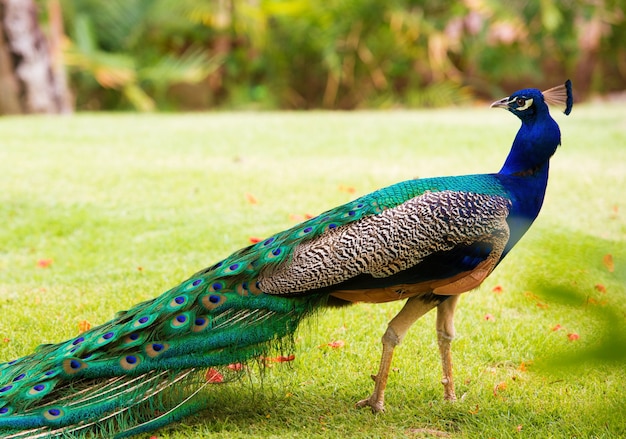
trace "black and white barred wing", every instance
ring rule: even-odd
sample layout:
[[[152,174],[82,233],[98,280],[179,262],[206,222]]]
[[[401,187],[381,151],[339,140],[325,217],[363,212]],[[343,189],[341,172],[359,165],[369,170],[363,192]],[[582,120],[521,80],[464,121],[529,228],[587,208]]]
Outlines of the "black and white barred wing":
[[[260,289],[269,294],[300,294],[321,289],[380,288],[394,285],[424,281],[428,275],[424,272],[430,265],[439,273],[435,277],[456,281],[455,277],[478,268],[486,272],[482,279],[495,267],[509,238],[509,231],[506,221],[511,203],[506,197],[458,191],[425,192],[395,207],[326,232],[315,239],[300,244],[293,249],[291,258],[280,265],[260,273],[259,280]]]

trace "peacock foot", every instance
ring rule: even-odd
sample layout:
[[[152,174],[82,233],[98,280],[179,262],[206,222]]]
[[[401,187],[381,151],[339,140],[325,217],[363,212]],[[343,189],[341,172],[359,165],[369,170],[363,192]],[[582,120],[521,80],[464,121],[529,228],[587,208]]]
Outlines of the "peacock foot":
[[[356,408],[361,408],[367,406],[369,406],[374,414],[381,413],[385,411],[384,406],[384,400],[376,398],[374,394],[368,398],[361,400],[356,403]]]
[[[457,400],[456,394],[455,393],[454,384],[451,377],[444,377],[441,382],[444,387],[444,400],[448,401],[453,402]]]
[[[452,402],[455,402],[457,399],[456,395],[454,392],[450,393],[445,392],[444,395],[444,400]]]

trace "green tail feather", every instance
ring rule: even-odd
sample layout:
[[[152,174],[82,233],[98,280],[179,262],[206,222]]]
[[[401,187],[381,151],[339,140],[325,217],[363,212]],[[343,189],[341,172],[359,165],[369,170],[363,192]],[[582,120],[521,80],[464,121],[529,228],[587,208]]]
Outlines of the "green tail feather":
[[[321,297],[292,298],[268,296],[247,286],[236,273],[229,278],[209,272],[195,276],[157,299],[140,304],[107,323],[64,343],[41,346],[31,355],[0,366],[0,435],[11,437],[79,437],[84,433],[97,431],[109,433],[126,431],[139,432],[165,424],[188,413],[195,406],[186,400],[203,384],[203,373],[197,369],[243,362],[267,354],[276,341],[292,335],[302,318],[315,309]]]

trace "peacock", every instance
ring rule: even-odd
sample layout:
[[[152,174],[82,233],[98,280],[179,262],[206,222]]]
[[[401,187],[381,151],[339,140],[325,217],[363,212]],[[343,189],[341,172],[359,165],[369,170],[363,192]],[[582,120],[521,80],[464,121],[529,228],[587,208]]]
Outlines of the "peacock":
[[[546,91],[523,89],[490,105],[511,111],[522,123],[502,168],[497,173],[407,180],[367,194],[242,249],[203,270],[159,296],[121,312],[111,320],[62,343],[39,346],[34,353],[0,365],[0,435],[5,438],[125,437],[158,428],[202,408],[195,396],[207,387],[206,371],[212,368],[251,362],[290,340],[301,320],[327,306],[363,302],[407,301],[382,335],[382,356],[371,396],[356,403],[375,412],[384,411],[384,394],[395,347],[400,343],[411,325],[428,311],[437,308],[436,330],[441,359],[445,400],[456,400],[452,369],[451,342],[455,334],[453,318],[459,295],[479,286],[530,227],[541,209],[548,180],[549,160],[561,142],[560,128],[550,115],[547,104],[560,105],[568,115],[574,105],[570,80]]]

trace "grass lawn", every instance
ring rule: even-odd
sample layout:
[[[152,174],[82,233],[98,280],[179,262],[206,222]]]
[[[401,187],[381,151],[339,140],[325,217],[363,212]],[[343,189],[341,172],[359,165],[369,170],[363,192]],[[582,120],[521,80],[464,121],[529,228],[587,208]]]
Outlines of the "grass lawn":
[[[0,362],[31,352],[40,343],[57,342],[78,335],[80,322],[103,323],[117,311],[157,295],[251,241],[375,189],[409,178],[498,171],[520,124],[515,117],[501,110],[469,108],[432,111],[330,113],[212,113],[171,115],[97,114],[64,118],[0,117]],[[210,386],[206,411],[153,434],[162,439],[247,437],[414,438],[626,438],[626,120],[626,105],[578,105],[570,116],[555,114],[563,133],[563,145],[552,160],[551,179],[544,208],[535,225],[481,288],[462,297],[456,320],[458,337],[453,346],[459,402],[443,402],[433,314],[417,322],[396,354],[387,392],[387,413],[380,415],[354,408],[354,403],[370,394],[379,358],[381,334],[402,303],[356,306],[323,312],[303,325],[297,335],[294,362],[275,365],[231,384]],[[346,342],[342,348],[328,347],[333,340]]]

